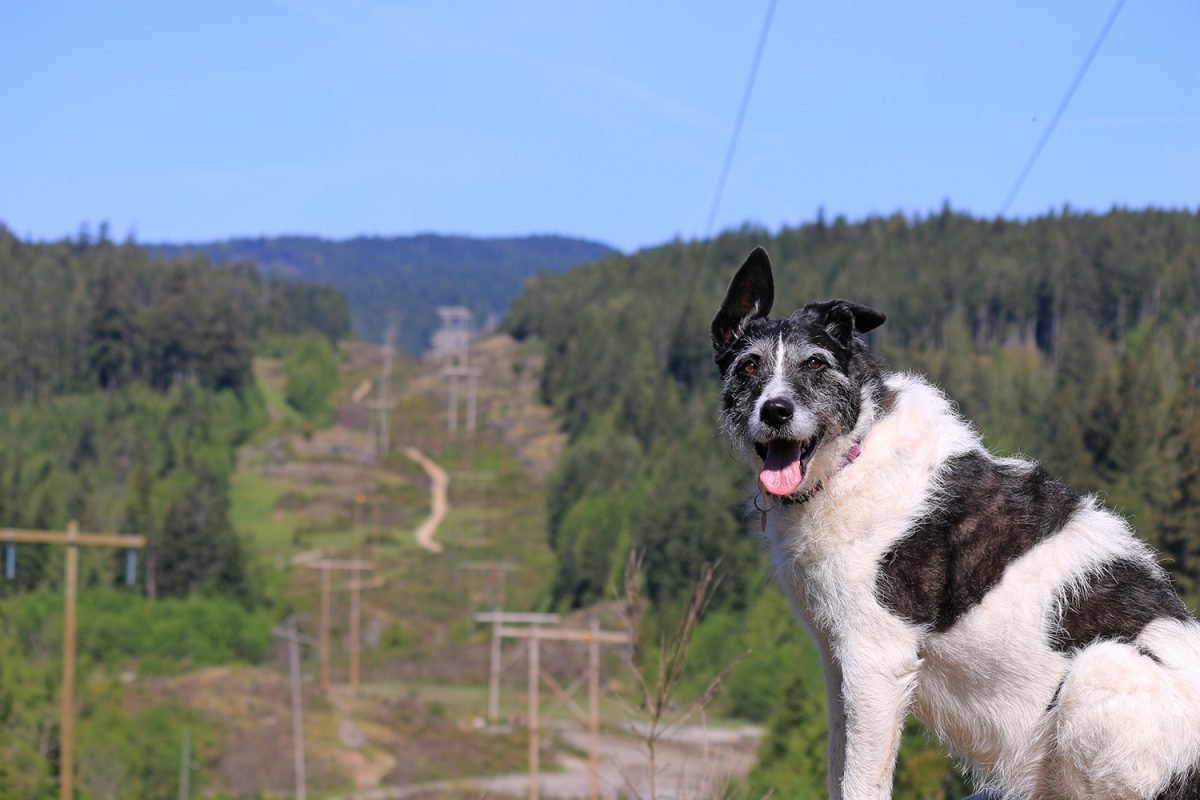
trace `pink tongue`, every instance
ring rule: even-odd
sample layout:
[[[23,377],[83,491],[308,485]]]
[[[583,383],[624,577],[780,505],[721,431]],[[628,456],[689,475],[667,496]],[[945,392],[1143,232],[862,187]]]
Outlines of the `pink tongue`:
[[[763,469],[760,475],[760,481],[767,491],[776,495],[789,495],[799,486],[803,479],[803,471],[799,462],[800,448],[798,442],[789,442],[773,441],[768,446]]]

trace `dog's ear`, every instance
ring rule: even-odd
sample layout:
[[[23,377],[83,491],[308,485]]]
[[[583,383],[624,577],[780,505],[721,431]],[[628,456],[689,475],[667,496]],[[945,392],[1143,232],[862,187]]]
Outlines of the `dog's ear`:
[[[755,319],[766,317],[770,311],[774,301],[773,279],[769,258],[763,247],[757,247],[750,254],[731,281],[719,311],[712,322],[711,330],[714,349],[719,352],[727,347],[742,335],[745,325]]]
[[[838,299],[829,302],[825,311],[823,323],[826,330],[834,339],[844,346],[850,346],[854,333],[866,333],[880,326],[887,319],[883,313],[873,308],[851,301]]]

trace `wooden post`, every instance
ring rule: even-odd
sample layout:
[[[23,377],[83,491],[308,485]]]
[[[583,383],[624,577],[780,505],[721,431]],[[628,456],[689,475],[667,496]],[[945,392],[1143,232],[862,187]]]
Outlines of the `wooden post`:
[[[359,678],[360,654],[360,595],[361,583],[359,570],[354,570],[351,586],[351,627],[350,636],[351,640],[350,667],[350,687],[353,694],[357,693]]]
[[[502,655],[502,640],[499,634],[500,624],[500,619],[498,614],[492,625],[492,634],[489,673],[489,689],[488,718],[490,722],[495,723],[499,720],[499,701]]]
[[[185,729],[181,746],[180,776],[179,789],[179,796],[180,800],[189,800],[190,796],[190,772],[191,768],[190,743],[190,730]]]
[[[320,656],[320,678],[322,689],[328,691],[331,685],[331,645],[330,641],[331,593],[331,575],[333,571],[349,571],[353,576],[350,585],[352,592],[351,635],[351,681],[353,689],[357,687],[359,667],[359,636],[361,609],[359,593],[362,587],[361,571],[375,569],[375,562],[356,559],[350,560],[318,559],[305,562],[304,567],[321,570],[321,591],[319,644]]]
[[[528,691],[529,709],[528,713],[530,790],[530,800],[539,800],[539,745],[538,694],[540,682],[540,663],[539,652],[540,638],[536,635],[541,627],[535,622],[532,627],[534,634],[529,641]]]
[[[467,405],[467,419],[466,424],[468,432],[472,433],[476,432],[477,401],[477,378],[478,370],[473,370],[468,374]]]
[[[106,533],[80,533],[76,520],[71,520],[65,533],[59,531],[7,529],[4,534],[6,542],[50,543],[66,546],[64,585],[64,629],[61,698],[60,741],[60,797],[64,800],[73,800],[73,731],[76,607],[78,572],[78,546],[85,545],[137,548],[145,548],[145,537]]]
[[[600,644],[596,635],[599,631],[599,622],[594,616],[590,621],[589,630],[592,635],[589,641],[589,730],[590,737],[589,758],[589,800],[598,800],[599,796],[598,756],[599,748],[599,690]]]
[[[381,502],[378,496],[373,500],[372,513],[372,529],[369,534],[368,539],[377,546],[381,544],[382,527]]]
[[[319,640],[320,644],[320,682],[323,690],[328,691],[331,683],[330,676],[330,641],[330,568],[324,565],[321,569],[321,595]]]
[[[300,635],[298,631],[296,618],[293,616],[288,619],[285,633],[281,633],[277,627],[273,634],[288,639],[289,672],[291,691],[291,704],[294,780],[296,787],[296,797],[300,800],[306,800],[306,782],[303,723],[303,707],[300,680]]]
[[[492,622],[492,637],[489,670],[489,700],[488,709],[489,721],[496,722],[499,718],[499,699],[502,674],[502,642],[505,634],[501,626],[505,623],[529,624],[533,623],[556,624],[561,620],[558,614],[527,612],[506,612],[498,610],[476,614],[474,619],[478,622]],[[507,562],[482,562],[480,563],[497,564],[502,567],[508,567]],[[467,568],[473,566],[469,562],[459,566]]]
[[[627,632],[601,631],[594,619],[588,629],[561,629],[543,630],[536,621],[529,629],[501,625],[499,636],[530,640],[529,694],[530,698],[529,725],[531,799],[537,800],[538,688],[540,681],[538,644],[541,640],[582,642],[590,645],[589,659],[590,665],[589,697],[591,709],[587,716],[570,700],[570,692],[565,692],[547,677],[549,685],[577,716],[588,723],[591,736],[590,748],[592,781],[590,790],[598,797],[599,646],[603,643],[629,646],[633,642]],[[518,617],[522,615],[480,614],[477,619],[506,616]]]
[[[74,699],[75,631],[75,618],[78,559],[78,549],[76,542],[78,535],[78,524],[73,520],[68,523],[66,543],[64,632],[62,675],[60,765],[60,795],[63,800],[73,800],[73,721]]]

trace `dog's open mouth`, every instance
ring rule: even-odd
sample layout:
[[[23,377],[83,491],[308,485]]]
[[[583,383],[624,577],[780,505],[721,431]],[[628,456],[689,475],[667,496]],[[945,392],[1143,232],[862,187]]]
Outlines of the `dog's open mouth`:
[[[765,463],[759,477],[762,485],[770,494],[782,496],[790,495],[797,489],[803,480],[805,466],[815,447],[815,438],[804,441],[777,439],[770,441],[765,445],[756,442],[755,447]]]

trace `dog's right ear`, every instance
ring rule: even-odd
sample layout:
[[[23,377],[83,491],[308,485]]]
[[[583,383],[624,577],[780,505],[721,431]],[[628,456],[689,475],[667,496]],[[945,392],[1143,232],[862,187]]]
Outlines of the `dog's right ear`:
[[[720,309],[712,322],[711,329],[714,351],[720,352],[742,336],[745,326],[752,320],[765,317],[770,311],[774,300],[773,279],[769,258],[763,247],[757,247],[751,253],[731,281]]]

